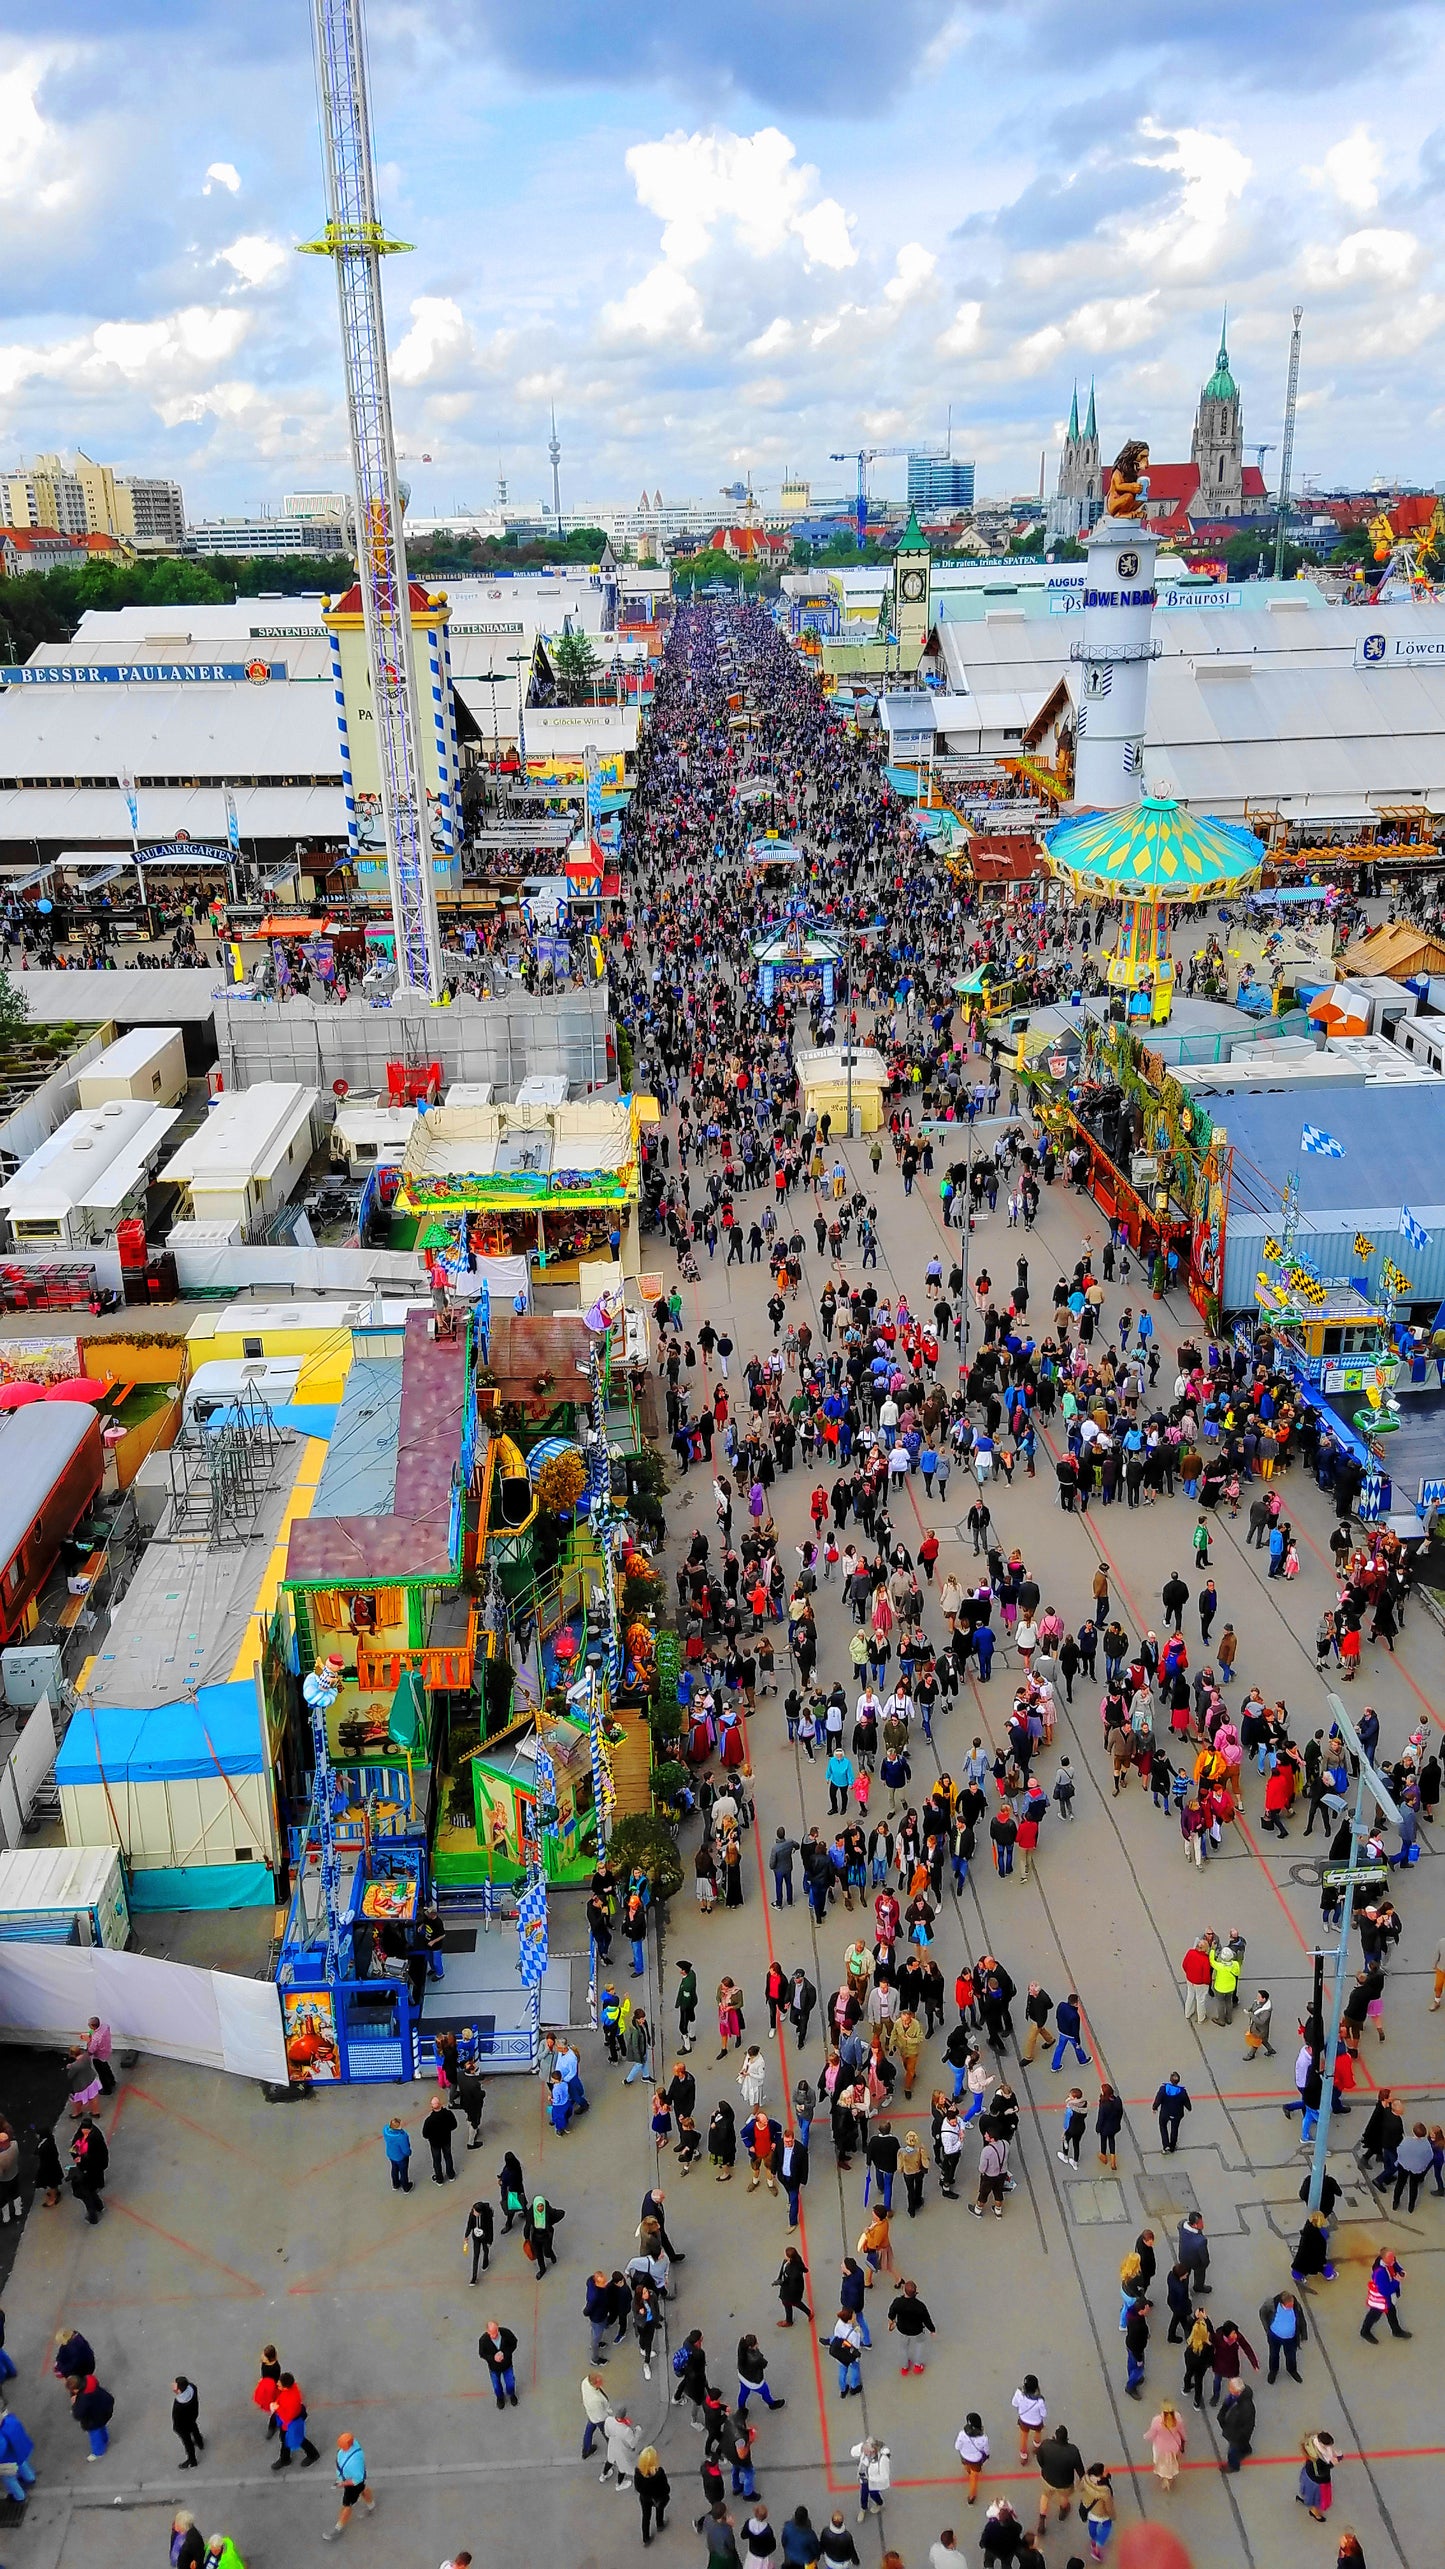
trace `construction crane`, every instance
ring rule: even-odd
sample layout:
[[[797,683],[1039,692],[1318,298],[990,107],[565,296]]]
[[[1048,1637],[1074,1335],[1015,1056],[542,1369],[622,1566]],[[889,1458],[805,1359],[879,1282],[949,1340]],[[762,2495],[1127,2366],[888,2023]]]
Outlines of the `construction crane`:
[[[410,596],[389,388],[380,264],[383,256],[411,246],[388,237],[378,218],[362,0],[312,0],[315,67],[327,197],[326,231],[303,249],[333,259],[337,283],[356,507],[357,564],[369,661],[398,983],[435,999],[441,986],[440,947],[428,811],[420,764],[421,729],[412,650]]]
[[[914,445],[883,445],[831,453],[830,460],[855,462],[857,471],[856,510],[857,542],[860,552],[866,540],[868,504],[867,489],[867,472],[871,462],[877,459],[917,456],[931,460],[947,461],[947,449]]]
[[[1274,442],[1250,441],[1250,450],[1256,454],[1256,467],[1262,474],[1264,458],[1268,452],[1277,451]]]
[[[1293,454],[1300,358],[1300,328],[1303,307],[1294,307],[1284,415],[1283,436],[1274,562],[1274,578],[1282,579]]]

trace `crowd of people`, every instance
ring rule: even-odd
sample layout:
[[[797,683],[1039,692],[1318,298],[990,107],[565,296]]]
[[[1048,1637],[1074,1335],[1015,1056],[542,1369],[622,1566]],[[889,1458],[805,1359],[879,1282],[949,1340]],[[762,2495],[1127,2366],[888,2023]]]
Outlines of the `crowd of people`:
[[[1007,2219],[1027,2127],[1011,2059],[1093,2070],[1086,1989],[1048,1991],[1012,1956],[956,1957],[955,1905],[981,1864],[1001,1883],[1065,1865],[1080,1776],[1059,1721],[1089,1697],[1099,1704],[1098,1769],[1112,1803],[1137,1779],[1200,1869],[1245,1827],[1288,1836],[1296,1808],[1337,1867],[1350,1850],[1351,1751],[1329,1722],[1301,1724],[1250,1679],[1248,1595],[1230,1589],[1214,1548],[1243,1512],[1265,1578],[1299,1574],[1291,1488],[1323,1471],[1316,1428],[1267,1330],[1248,1348],[1166,1333],[1158,1296],[1174,1281],[1105,1223],[1040,1296],[1028,1234],[1061,1172],[1049,1134],[1017,1120],[963,1152],[938,1126],[1002,1104],[999,1061],[956,1014],[946,965],[963,951],[1011,965],[1018,922],[970,922],[966,901],[923,866],[865,744],[843,737],[760,617],[693,608],[674,640],[628,825],[635,906],[622,974],[640,1073],[667,1108],[651,1171],[655,1212],[695,1293],[658,1300],[656,1349],[679,1484],[672,1504],[693,1884],[700,1921],[747,1903],[743,1839],[755,1819],[782,1917],[800,1887],[818,1930],[833,1909],[854,1921],[837,1988],[818,1990],[809,1951],[771,1963],[760,1988],[714,1970],[718,2054],[737,2090],[700,2103],[693,2063],[700,1972],[675,1966],[676,2059],[653,2091],[653,2137],[679,2164],[778,2192],[794,2240],[823,2131],[838,2171],[859,2170],[863,2225],[834,2302],[789,2243],[775,2282],[787,2325],[806,2309],[849,2400],[869,2375],[868,2293],[881,2280],[904,2379],[922,2368],[934,2318],[915,2268],[937,2275],[936,2205]],[[1333,2280],[1334,2178],[1315,2211],[1306,2169],[1287,2280],[1249,2323],[1209,2316],[1209,2241],[1200,2215],[1139,2235],[1121,2270],[1122,2389],[1138,2403],[1159,2366],[1157,2300],[1181,2369],[1141,2436],[1160,2487],[1173,2485],[1209,2383],[1220,2470],[1232,2476],[1255,2448],[1254,2331],[1271,2381],[1299,2378],[1308,2300]],[[873,936],[838,1011],[806,984],[761,1010],[743,965],[750,921],[733,886],[748,828],[727,704],[746,672],[753,756],[766,762],[812,860],[811,906]],[[1178,1558],[1148,1625],[1115,1590],[1101,1550],[1085,1597],[999,1532],[990,1501],[1047,1469],[1062,1512],[1167,1507],[1179,1520]],[[841,1032],[910,1048],[909,1090],[861,1185],[796,1094],[791,1047]],[[1115,2513],[1111,2471],[1055,2427],[1033,2376],[1015,2394],[1025,2465],[1040,2472],[1037,2520],[1000,2493],[979,2525],[982,2558],[1037,2560],[1050,2517],[1079,2506],[1093,2558],[1104,2557]],[[1335,1605],[1319,1627],[1317,1660],[1348,1680],[1375,1642],[1393,1650],[1410,1594],[1409,1562],[1389,1533],[1359,1541],[1337,1497]],[[1332,2067],[1341,2111],[1400,1926],[1391,1902],[1326,1888],[1322,1928],[1354,1897],[1361,1961]],[[1274,2053],[1272,1998],[1244,1982],[1244,1937],[1205,1930],[1203,2023],[1241,2022],[1247,2062]],[[1360,1862],[1405,1867],[1440,1788],[1440,1762],[1423,1728],[1384,1764],[1401,1822],[1366,1838]],[[1098,2073],[1060,2094],[1057,2159],[1115,2171],[1125,2104]],[[775,1721],[796,1750],[809,1819],[797,1830],[758,1815],[748,1728]],[[913,1290],[885,1212],[890,1156],[901,1185],[937,1188],[943,1235]],[[772,1287],[761,1344],[745,1347],[709,1295],[713,1273],[765,1263]],[[1417,2193],[1440,2159],[1386,2109],[1366,2126],[1386,2185]],[[1324,2422],[1298,2439],[1298,2496],[1316,2519],[1328,2514],[1338,2447]],[[715,2558],[768,2556],[766,2511],[732,2525],[715,2484],[700,2523]],[[939,1578],[935,1505],[955,1473],[968,1494],[969,1571]],[[1385,2244],[1371,2263],[1360,2336],[1397,2328],[1403,2273]],[[950,1246],[972,1215],[1016,1231],[1001,1282]],[[1297,2033],[1307,2140],[1317,2115],[1329,2028],[1307,2009]],[[1046,917],[1026,930],[1045,980],[1092,931]],[[1165,2154],[1195,2102],[1169,2067],[1153,2100]],[[991,2449],[983,2402],[957,2438],[973,2501]],[[776,1523],[786,1482],[803,1473],[812,1535],[788,1545]],[[959,1716],[1003,1678],[1003,1701],[965,1752]],[[757,2004],[793,2061],[748,2038]],[[711,1479],[711,1512],[688,1500],[698,1468]],[[729,2460],[720,2386],[714,2461]]]
[[[1299,1574],[1302,1483],[1324,1479],[1314,1426],[1268,1333],[1241,1347],[1182,1328],[1161,1298],[1171,1282],[1069,1187],[1052,1135],[1029,1115],[984,1023],[958,1010],[957,977],[989,965],[1041,998],[1076,983],[1097,923],[1056,906],[991,908],[927,860],[869,742],[846,731],[760,608],[700,600],[676,615],[622,833],[628,907],[609,957],[637,1080],[664,1108],[647,1150],[646,1208],[678,1265],[651,1318],[673,1475],[666,1556],[680,1646],[677,1820],[687,1872],[663,1939],[645,1870],[596,1865],[586,1915],[598,1957],[598,2073],[640,2090],[657,2172],[611,2242],[553,2199],[554,2151],[589,2148],[588,2070],[569,2036],[543,2046],[547,2166],[508,2146],[490,2187],[462,2186],[457,2224],[499,2450],[529,2401],[513,2302],[486,2307],[503,2249],[586,2330],[580,2455],[637,2505],[644,2547],[690,2520],[713,2563],[856,2564],[859,2529],[881,2514],[886,2567],[896,2477],[936,2479],[941,2456],[918,2447],[918,2385],[946,2345],[959,2507],[985,2565],[1107,2558],[1119,2507],[1208,2462],[1231,2482],[1267,2437],[1293,2454],[1295,2498],[1320,2523],[1355,2463],[1336,2382],[1311,2340],[1348,2287],[1336,2262],[1340,2179],[1301,2166],[1281,2220],[1248,2240],[1249,2304],[1214,2314],[1209,2223],[1195,2210],[1140,2228],[1119,2268],[1116,2452],[1070,2433],[1085,2386],[1065,2373],[1047,2292],[1018,2240],[1017,2305],[1037,2318],[1037,2370],[1001,2373],[981,2308],[959,2337],[955,2222],[1013,2225],[1030,2187],[1118,2186],[1121,2153],[1145,2149],[1092,2026],[1094,1957],[1071,1969],[1037,1896],[1074,1867],[1081,1797],[1120,1847],[1164,1823],[1191,1927],[1179,1967],[1183,2023],[1149,2073],[1161,2155],[1172,2160],[1225,2061],[1293,2060],[1282,2118],[1312,2148],[1321,2113],[1348,2115],[1378,2049],[1414,1859],[1442,1786],[1433,1730],[1387,1741],[1368,1707],[1353,1726],[1400,1816],[1366,1831],[1352,1885],[1354,1747],[1338,1726],[1285,1704],[1252,1664],[1260,1593]],[[1350,1981],[1336,2044],[1324,2000],[1280,2008],[1207,1874],[1220,1853],[1292,1836],[1299,1821],[1322,1855],[1321,1934],[1350,1921]],[[841,996],[801,971],[764,1006],[746,962],[760,907],[743,874],[753,806],[738,788],[761,775],[801,850],[805,896],[851,950]],[[1356,2326],[1362,2343],[1394,2349],[1409,2281],[1383,2221],[1445,2193],[1445,2129],[1384,2088],[1362,2118],[1357,2159],[1379,2213]],[[1394,1650],[1411,1604],[1409,1562],[1387,1531],[1363,1540],[1338,1492],[1332,1603],[1314,1633],[1314,1664],[1346,1681]],[[756,2287],[774,2325],[817,2340],[828,2456],[857,2499],[773,2506],[758,2481],[783,2438]],[[840,1034],[878,1043],[898,1066],[897,1108],[866,1156],[799,1101],[794,1047]],[[765,2252],[684,2296],[680,2200],[759,2198]],[[419,2124],[434,2187],[459,2182],[484,2135],[481,2076],[452,2046]],[[279,2473],[317,2465],[303,2388],[268,2344],[254,2392]],[[1088,1537],[1150,1512],[1176,1537],[1155,1604]],[[107,2450],[111,2395],[73,2331],[61,2373],[97,2461]],[[358,2439],[335,2441],[336,2540],[375,2503]],[[241,2569],[232,2542],[174,2521],[171,2569]],[[845,2223],[840,2257],[809,2246],[807,2204],[825,2166]],[[412,2136],[402,2110],[381,2125],[378,2182],[412,2192]],[[187,2468],[204,2449],[197,2384],[177,2375],[171,2405]],[[789,1802],[769,1809],[753,1764],[759,1742],[790,1756]],[[756,1327],[737,1318],[732,1267],[762,1268]],[[931,2546],[930,2569],[964,2556],[952,2523]],[[1340,2569],[1365,2569],[1359,2537],[1344,2533]],[[927,1187],[938,1228],[901,1209]]]

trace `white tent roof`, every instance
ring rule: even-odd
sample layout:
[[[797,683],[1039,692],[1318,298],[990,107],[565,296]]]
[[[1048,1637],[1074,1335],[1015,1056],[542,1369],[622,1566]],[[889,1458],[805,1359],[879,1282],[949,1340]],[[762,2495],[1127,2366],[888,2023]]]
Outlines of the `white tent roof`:
[[[847,1062],[844,1049],[838,1046],[802,1050],[794,1056],[797,1072],[804,1085],[818,1085],[834,1080],[847,1081]],[[874,1048],[855,1045],[852,1058],[853,1075],[856,1081],[883,1086],[887,1081],[887,1066],[882,1054]]]
[[[100,840],[112,845],[129,862],[130,825],[124,795],[116,789],[0,789],[0,846],[56,840],[76,849]],[[345,796],[339,782],[333,787],[233,788],[242,839],[344,839],[346,832]],[[197,859],[224,853],[227,827],[223,793],[217,788],[142,789],[140,800],[143,842],[170,842],[183,832],[198,842]]]
[[[1151,626],[1161,661],[1241,660],[1273,666],[1330,667],[1352,672],[1356,645],[1367,632],[1445,641],[1445,606],[1405,603],[1364,614],[1358,609],[1321,602],[1308,584],[1296,584],[1299,596],[1278,596],[1269,605],[1158,610]],[[1082,631],[1082,616],[1074,611],[1036,616],[1015,606],[988,613],[979,621],[946,620],[937,626],[945,680],[959,692],[973,693],[1041,680],[1040,697],[1071,665],[1071,648]],[[1241,584],[1233,593],[1247,600],[1251,584]],[[1157,665],[1151,676],[1151,697],[1160,672]]]
[[[1445,668],[1264,667],[1203,671],[1186,663],[1160,662],[1151,673],[1145,746],[1145,783],[1201,808],[1236,814],[1246,801],[1274,804],[1293,817],[1367,818],[1383,803],[1424,803],[1445,811]]]
[[[53,647],[61,657],[107,657],[122,645],[124,657],[183,657],[180,643],[249,639],[278,627],[307,628],[322,633],[320,594],[240,598],[232,602],[128,605],[112,609],[86,609],[71,645]],[[343,584],[338,566],[338,586]]]
[[[173,775],[219,782],[256,775],[340,784],[341,760],[331,686],[223,681],[69,687],[7,686],[0,695],[0,785],[30,777],[76,778],[110,784],[124,771],[137,777]]]

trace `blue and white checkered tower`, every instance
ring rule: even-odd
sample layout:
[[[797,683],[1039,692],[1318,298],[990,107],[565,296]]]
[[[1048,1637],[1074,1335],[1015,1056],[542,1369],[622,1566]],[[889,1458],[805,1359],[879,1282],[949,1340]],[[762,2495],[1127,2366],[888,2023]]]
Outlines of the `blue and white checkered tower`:
[[[348,852],[354,864],[359,852],[360,844],[339,633],[335,627],[328,625],[327,630],[331,662],[334,703],[336,716],[348,837]],[[323,608],[329,607],[331,601],[323,600]]]

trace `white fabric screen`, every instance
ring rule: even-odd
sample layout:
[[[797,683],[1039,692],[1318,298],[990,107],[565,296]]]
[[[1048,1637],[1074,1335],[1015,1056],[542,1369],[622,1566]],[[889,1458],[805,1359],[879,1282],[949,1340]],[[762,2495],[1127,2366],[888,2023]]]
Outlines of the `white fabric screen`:
[[[144,1956],[107,1950],[0,1941],[0,2037],[38,2036],[57,2041],[74,2040],[93,2013],[110,2022],[117,2045],[282,2084],[288,2076],[279,1998],[275,1985]]]

